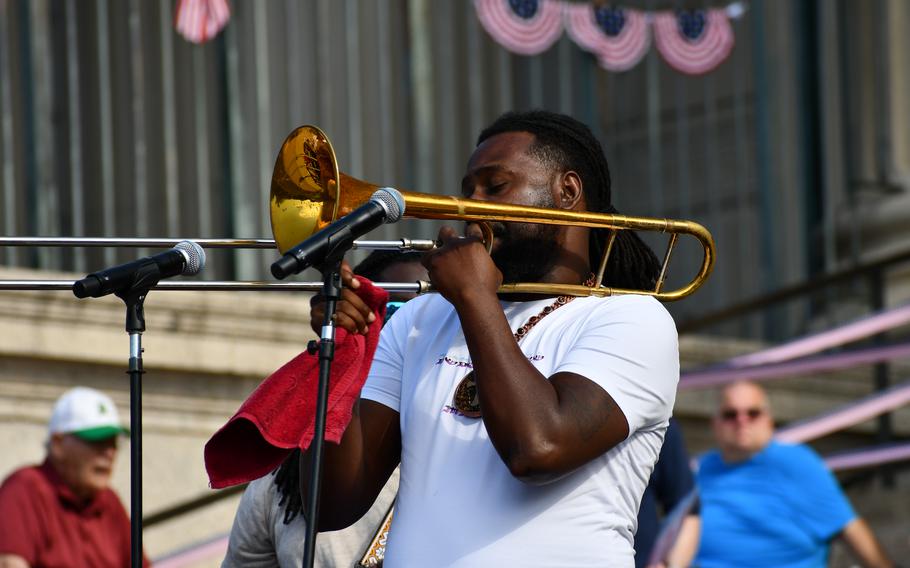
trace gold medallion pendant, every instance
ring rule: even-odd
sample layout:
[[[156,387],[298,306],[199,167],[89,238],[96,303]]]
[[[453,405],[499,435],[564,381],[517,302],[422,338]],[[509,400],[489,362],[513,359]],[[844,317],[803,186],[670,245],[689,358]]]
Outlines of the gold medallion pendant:
[[[480,418],[481,412],[478,393],[473,370],[463,378],[457,386],[454,392],[452,406],[465,416],[471,418]]]

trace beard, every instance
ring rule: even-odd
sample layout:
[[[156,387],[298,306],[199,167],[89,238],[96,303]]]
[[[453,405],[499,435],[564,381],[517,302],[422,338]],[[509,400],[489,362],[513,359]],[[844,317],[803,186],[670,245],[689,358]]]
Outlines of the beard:
[[[556,255],[559,245],[557,241],[559,226],[535,223],[507,223],[499,222],[490,224],[498,244],[490,256],[503,275],[503,281],[507,283],[520,282],[537,282],[555,266]],[[555,204],[552,194],[542,187],[541,198],[531,205],[536,207],[553,208]]]
[[[557,239],[558,227],[550,225],[510,223],[503,223],[500,234],[494,233],[499,240],[498,246],[491,256],[494,262],[503,275],[503,281],[507,283],[520,282],[537,282],[555,266],[555,253],[558,247]]]

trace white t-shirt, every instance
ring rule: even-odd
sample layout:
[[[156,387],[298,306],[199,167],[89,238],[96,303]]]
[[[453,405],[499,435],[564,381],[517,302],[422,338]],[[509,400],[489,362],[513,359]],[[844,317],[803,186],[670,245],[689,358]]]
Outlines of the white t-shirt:
[[[545,377],[564,371],[580,374],[602,386],[618,404],[630,424],[630,436],[610,451],[557,481],[543,485],[529,485],[513,477],[493,447],[482,420],[460,416],[451,405],[456,384],[473,368],[456,311],[443,297],[433,294],[407,302],[384,327],[362,396],[399,411],[402,437],[401,481],[384,564],[385,568],[440,566],[480,567],[487,566],[555,567],[634,566],[633,540],[639,503],[659,453],[674,402],[679,375],[678,339],[672,318],[659,302],[649,297],[578,298],[542,319],[520,342],[521,350]],[[532,302],[502,302],[503,309],[514,331],[553,300],[546,299]]]

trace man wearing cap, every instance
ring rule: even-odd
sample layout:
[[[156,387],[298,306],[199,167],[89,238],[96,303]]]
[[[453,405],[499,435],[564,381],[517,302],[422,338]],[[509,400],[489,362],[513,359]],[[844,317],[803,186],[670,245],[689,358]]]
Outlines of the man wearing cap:
[[[130,520],[119,498],[109,486],[117,451],[118,437],[129,433],[122,425],[115,405],[107,395],[87,387],[77,387],[66,392],[57,401],[50,420],[46,459],[43,464],[19,469],[9,476],[0,487],[0,568],[42,567],[49,568],[122,568],[130,564]]]

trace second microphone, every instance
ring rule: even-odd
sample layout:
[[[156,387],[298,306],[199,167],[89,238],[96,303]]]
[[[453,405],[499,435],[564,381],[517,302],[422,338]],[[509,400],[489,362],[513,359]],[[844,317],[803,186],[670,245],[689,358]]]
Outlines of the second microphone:
[[[153,286],[162,279],[180,275],[194,275],[200,272],[205,264],[205,253],[200,245],[192,241],[184,240],[168,251],[89,274],[84,278],[75,282],[73,286],[73,293],[77,298],[98,297],[127,290],[135,286]]]

